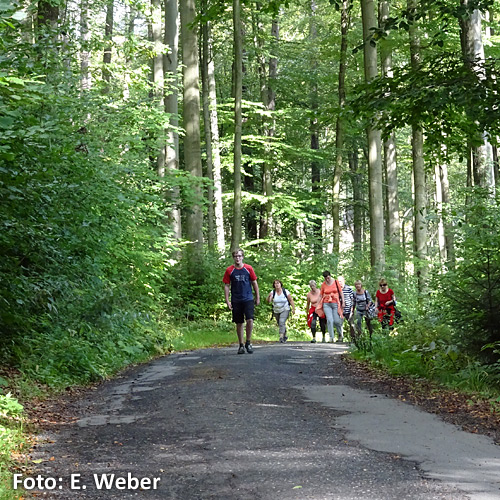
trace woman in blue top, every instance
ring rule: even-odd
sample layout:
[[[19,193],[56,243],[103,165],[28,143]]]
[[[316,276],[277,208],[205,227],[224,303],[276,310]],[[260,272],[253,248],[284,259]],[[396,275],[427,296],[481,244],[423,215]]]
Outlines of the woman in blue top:
[[[359,336],[362,334],[362,322],[364,317],[370,336],[370,340],[372,335],[372,329],[371,320],[366,315],[367,307],[372,303],[372,299],[370,293],[365,289],[363,287],[361,280],[357,280],[354,284],[355,285],[354,298],[354,312],[356,329]]]
[[[273,285],[274,290],[270,292],[267,298],[268,302],[273,304],[273,315],[276,319],[279,327],[279,339],[280,343],[286,342],[288,338],[286,334],[286,321],[291,310],[293,315],[295,312],[295,305],[291,294],[283,288],[283,283],[279,280],[274,280]]]

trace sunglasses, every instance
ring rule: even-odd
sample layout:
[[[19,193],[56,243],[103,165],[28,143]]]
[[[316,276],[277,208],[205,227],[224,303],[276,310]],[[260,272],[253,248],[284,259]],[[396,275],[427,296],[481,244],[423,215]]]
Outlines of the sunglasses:
[[[387,283],[383,283],[381,284],[379,285],[381,286],[387,286]]]

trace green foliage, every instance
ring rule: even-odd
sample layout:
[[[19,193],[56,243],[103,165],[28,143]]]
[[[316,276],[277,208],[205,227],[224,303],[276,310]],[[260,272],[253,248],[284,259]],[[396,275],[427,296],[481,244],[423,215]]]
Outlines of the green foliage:
[[[13,29],[4,28],[2,42],[10,49],[0,61],[0,197],[2,201],[0,208],[0,327],[3,336],[0,351],[0,361],[16,366],[35,379],[54,386],[90,381],[107,376],[126,365],[165,351],[170,343],[162,331],[161,285],[164,273],[164,263],[174,246],[164,223],[168,207],[164,201],[163,188],[178,183],[174,176],[159,182],[149,157],[156,148],[158,135],[163,134],[164,124],[152,101],[142,99],[147,89],[140,80],[129,85],[129,101],[121,100],[121,89],[110,87],[106,95],[94,90],[81,94],[77,75],[58,72],[60,60],[43,60],[38,57],[37,45],[26,44]]]
[[[359,359],[364,359],[396,376],[406,376],[429,379],[444,385],[467,392],[478,393],[487,398],[496,398],[500,393],[500,363],[486,365],[482,363],[462,348],[457,342],[457,337],[451,329],[420,317],[417,322],[398,326],[394,331],[387,335],[374,334],[373,339],[370,345],[366,342],[358,349],[353,348],[352,355]]]
[[[490,361],[496,361],[499,355],[493,350],[483,350],[484,344],[494,344],[500,341],[500,259],[500,222],[498,218],[498,202],[489,198],[484,198],[478,192],[472,201],[462,213],[459,220],[460,230],[460,237],[457,241],[457,264],[445,274],[436,278],[434,287],[436,291],[436,304],[443,312],[443,319],[448,320],[455,332],[457,341],[463,349]]]
[[[24,417],[24,407],[9,393],[5,394],[0,394],[0,499],[9,500],[15,500],[21,498],[21,493],[12,490],[12,473],[10,469],[13,463],[13,454],[18,453],[27,445],[26,437],[23,431]]]

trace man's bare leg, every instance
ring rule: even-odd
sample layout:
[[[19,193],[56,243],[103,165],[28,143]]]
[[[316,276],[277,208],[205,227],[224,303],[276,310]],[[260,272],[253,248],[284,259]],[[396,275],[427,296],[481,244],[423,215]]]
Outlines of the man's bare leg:
[[[247,342],[251,342],[252,333],[253,329],[253,319],[248,319],[246,322],[246,340]]]
[[[237,323],[236,325],[238,340],[240,345],[244,343],[244,338],[243,334],[244,332],[243,323]]]

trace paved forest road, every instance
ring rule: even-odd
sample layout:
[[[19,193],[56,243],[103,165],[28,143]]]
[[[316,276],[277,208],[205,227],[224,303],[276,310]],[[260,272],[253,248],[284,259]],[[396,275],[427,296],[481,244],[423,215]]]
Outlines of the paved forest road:
[[[489,438],[466,433],[434,416],[399,401],[355,388],[338,355],[347,347],[331,344],[288,343],[256,346],[254,354],[237,355],[235,347],[174,354],[129,371],[120,378],[101,385],[77,403],[77,423],[62,426],[45,436],[49,442],[38,447],[34,458],[44,459],[39,471],[49,487],[53,477],[58,488],[41,496],[56,499],[117,499],[134,498],[176,500],[253,500],[450,499],[500,499],[500,449]],[[112,483],[113,474],[126,479]]]

